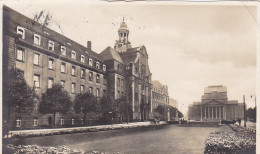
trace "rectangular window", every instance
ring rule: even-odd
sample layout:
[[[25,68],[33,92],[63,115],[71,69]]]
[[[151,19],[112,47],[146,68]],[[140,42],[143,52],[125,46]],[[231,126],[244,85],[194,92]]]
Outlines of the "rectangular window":
[[[103,84],[106,85],[106,81],[107,83],[106,79],[106,78],[107,77],[103,76]]]
[[[117,78],[117,86],[120,86],[120,78]]]
[[[106,71],[106,65],[103,65],[103,71]]]
[[[54,42],[50,40],[49,39],[48,45],[48,49],[54,51]]]
[[[17,48],[16,57],[17,60],[21,61],[25,61],[25,52],[23,48]]]
[[[81,78],[85,78],[85,70],[83,69],[81,69]]]
[[[48,88],[52,88],[54,81],[54,79],[53,78],[49,78],[48,81]]]
[[[100,69],[100,63],[98,62],[96,62],[96,69]]]
[[[96,83],[100,83],[100,75],[98,73],[96,76]]]
[[[100,97],[100,89],[98,88],[96,89],[97,97]]]
[[[23,39],[25,39],[25,29],[23,27],[17,26],[17,32],[18,36],[22,38]]]
[[[84,93],[85,91],[85,86],[83,85],[81,85],[80,90],[81,93]]]
[[[89,60],[89,66],[93,66],[93,61],[90,57]]]
[[[64,124],[64,118],[61,118],[61,126],[65,125]]]
[[[73,116],[72,121],[72,125],[76,124],[75,123],[75,118]]]
[[[65,81],[63,80],[61,80],[61,84],[64,88],[65,84]]]
[[[89,87],[89,93],[93,93],[93,88],[91,87]]]
[[[118,91],[118,98],[120,98],[120,91]]]
[[[66,50],[65,46],[61,46],[61,54],[64,56],[66,56]]]
[[[74,66],[72,66],[72,72],[71,72],[74,77],[76,74],[76,67]]]
[[[121,83],[122,88],[124,85],[124,80],[122,78]]]
[[[33,77],[34,81],[34,87],[39,88],[40,86],[40,75],[36,74],[34,74],[34,79]]]
[[[81,62],[84,63],[85,63],[85,56],[83,55],[81,55]]]
[[[34,44],[39,45],[41,45],[41,39],[40,35],[34,34]]]
[[[54,59],[50,58],[49,59],[48,64],[48,68],[53,70],[54,68]]]
[[[34,65],[40,66],[39,65],[40,61],[39,63],[40,55],[41,54],[35,53],[34,54]]]
[[[71,52],[71,57],[72,59],[76,59],[76,52],[74,51]]]
[[[89,81],[93,81],[93,72],[89,72]]]
[[[76,91],[76,84],[74,83],[72,83],[71,88],[71,93],[75,93]]]
[[[62,73],[66,73],[66,63],[61,63],[61,71]]]
[[[36,118],[38,117],[34,118],[33,123],[34,126],[38,126],[38,118]]]
[[[22,118],[21,120],[21,118],[17,118],[16,121],[16,127],[21,127]]]

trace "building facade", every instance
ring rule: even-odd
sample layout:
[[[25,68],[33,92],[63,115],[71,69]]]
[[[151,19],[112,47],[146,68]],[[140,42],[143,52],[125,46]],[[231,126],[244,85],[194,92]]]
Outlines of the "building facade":
[[[28,84],[32,87],[34,87],[39,95],[43,93],[55,83],[61,84],[70,93],[72,100],[77,93],[85,92],[89,91],[97,97],[101,97],[106,94],[115,99],[119,98],[126,94],[128,102],[132,105],[132,110],[130,120],[144,121],[151,116],[152,91],[151,74],[148,63],[148,55],[145,46],[141,46],[132,48],[131,43],[128,41],[129,31],[125,22],[123,21],[118,31],[119,38],[116,42],[114,48],[108,47],[98,54],[92,50],[90,41],[87,41],[87,47],[79,44],[68,38],[5,6],[3,8],[3,86],[5,87],[8,76],[8,72],[11,68],[15,68],[22,72]],[[12,110],[4,110],[4,121],[10,121],[12,129],[27,128],[36,128],[51,125],[52,121],[52,115],[42,115],[37,112],[33,113],[23,114],[16,113]],[[58,114],[55,121],[56,125],[71,125],[83,122],[82,115],[76,115],[72,109],[67,115]],[[3,109],[13,108],[6,103],[6,89],[3,88]]]
[[[152,81],[153,86],[152,89],[152,110],[156,108],[159,105],[169,105],[169,98],[168,91],[168,87],[167,85],[163,85],[157,80],[153,80],[155,81]]]
[[[191,105],[189,106],[188,113],[188,119],[193,120],[207,122],[218,122],[221,120],[227,120],[231,121],[233,120],[244,119],[244,113],[243,108],[244,110],[244,105],[236,100],[228,100],[227,94],[227,90],[226,86],[218,85],[214,86],[209,86],[204,89],[204,94],[202,97],[201,102],[195,102]]]

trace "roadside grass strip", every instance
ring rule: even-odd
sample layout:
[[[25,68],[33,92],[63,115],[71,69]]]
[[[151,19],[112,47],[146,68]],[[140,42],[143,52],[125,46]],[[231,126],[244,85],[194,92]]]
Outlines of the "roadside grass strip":
[[[241,127],[233,125],[229,126],[234,130],[233,132],[227,131],[217,131],[211,132],[207,139],[205,141],[205,154],[251,154],[255,154],[256,152],[256,135],[253,133]]]

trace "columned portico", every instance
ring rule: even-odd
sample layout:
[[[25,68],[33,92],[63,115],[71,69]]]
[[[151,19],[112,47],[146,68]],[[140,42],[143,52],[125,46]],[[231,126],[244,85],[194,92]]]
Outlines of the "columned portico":
[[[205,105],[203,106],[202,104],[201,109],[201,121],[213,121],[211,120],[215,121],[220,119],[225,119],[225,115],[226,117],[224,110],[224,106],[222,105],[223,106],[217,105]]]

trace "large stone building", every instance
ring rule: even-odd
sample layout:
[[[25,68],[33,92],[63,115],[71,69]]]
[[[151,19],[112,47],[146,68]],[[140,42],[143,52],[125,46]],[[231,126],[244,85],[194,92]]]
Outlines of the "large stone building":
[[[218,85],[216,86],[209,86],[204,89],[204,94],[202,97],[200,102],[195,102],[191,105],[189,106],[188,113],[188,119],[193,120],[207,122],[218,122],[221,120],[228,120],[230,121],[244,118],[244,107],[242,103],[238,103],[238,101],[236,100],[228,100],[227,94],[227,90],[226,86]]]
[[[87,41],[87,47],[83,46],[39,23],[5,6],[4,5],[3,10],[3,93],[4,122],[9,121],[11,125],[11,129],[32,128],[38,128],[44,126],[48,126],[52,124],[52,115],[48,114],[42,115],[37,112],[27,113],[15,113],[6,100],[6,85],[8,70],[15,68],[22,72],[27,82],[31,87],[35,87],[39,95],[43,93],[55,83],[60,83],[70,94],[73,99],[77,93],[88,91],[93,93],[97,97],[101,97],[105,94],[110,95],[114,100],[123,95],[127,96],[128,101],[132,106],[132,110],[130,120],[142,121],[151,117],[152,87],[151,79],[152,75],[149,69],[148,62],[148,55],[145,46],[132,47],[128,39],[129,33],[130,32],[125,22],[123,21],[118,31],[119,38],[116,42],[114,48],[108,47],[98,54],[92,50],[90,41]],[[67,115],[57,114],[55,122],[57,126],[68,125],[72,125],[83,122],[82,115],[76,115],[72,109]]]
[[[152,110],[156,108],[159,105],[169,105],[169,99],[168,90],[168,86],[166,85],[162,85],[158,80],[154,80],[153,82],[152,80],[152,86],[153,84],[152,91]]]

